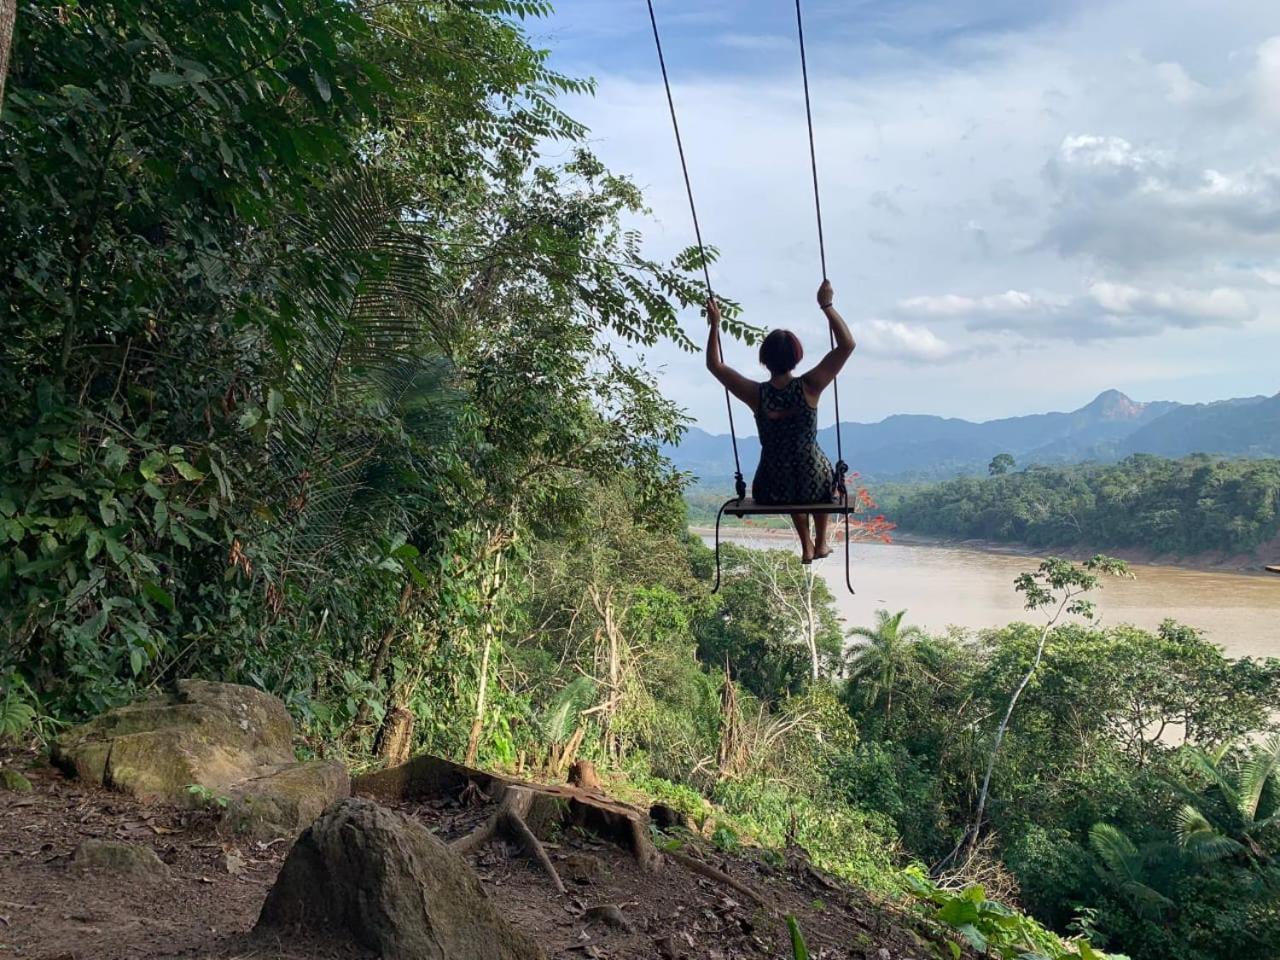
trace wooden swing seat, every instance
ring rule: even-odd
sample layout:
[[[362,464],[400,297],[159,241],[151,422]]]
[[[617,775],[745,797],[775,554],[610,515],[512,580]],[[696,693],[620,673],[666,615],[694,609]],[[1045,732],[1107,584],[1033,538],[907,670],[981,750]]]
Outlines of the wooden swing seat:
[[[796,513],[843,514],[849,511],[847,503],[839,501],[823,503],[797,504],[759,504],[749,497],[744,499],[731,501],[724,506],[723,514],[736,517],[778,515],[788,515]]]

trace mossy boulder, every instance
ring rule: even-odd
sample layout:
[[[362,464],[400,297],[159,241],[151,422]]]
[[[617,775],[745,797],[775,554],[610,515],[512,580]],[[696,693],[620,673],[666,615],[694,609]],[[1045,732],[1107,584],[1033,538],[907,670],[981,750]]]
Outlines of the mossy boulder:
[[[344,765],[335,761],[315,761],[288,765],[264,776],[240,783],[232,790],[224,820],[235,832],[249,835],[257,839],[270,840],[282,835],[294,836],[313,822],[334,799],[349,796],[351,787],[349,775]]]
[[[52,757],[59,766],[82,779],[144,799],[191,807],[203,803],[202,796],[228,797],[229,822],[257,836],[293,836],[308,825],[330,802],[350,794],[350,784],[344,767],[332,762],[297,763],[293,750],[294,725],[281,700],[249,686],[182,679],[170,693],[109,711],[61,735],[53,746]],[[205,789],[193,793],[193,784]]]
[[[0,769],[0,789],[20,793],[32,793],[33,787],[29,779],[18,771],[8,768]]]
[[[101,839],[89,839],[81,842],[72,855],[71,866],[76,869],[103,875],[125,877],[135,880],[161,880],[169,878],[170,870],[150,847],[137,844]]]
[[[490,900],[475,873],[463,859],[414,820],[364,799],[347,799],[333,805],[295,842],[262,909],[255,932],[275,936],[295,930],[364,946],[388,960],[545,960],[545,955],[533,940],[513,927]]]

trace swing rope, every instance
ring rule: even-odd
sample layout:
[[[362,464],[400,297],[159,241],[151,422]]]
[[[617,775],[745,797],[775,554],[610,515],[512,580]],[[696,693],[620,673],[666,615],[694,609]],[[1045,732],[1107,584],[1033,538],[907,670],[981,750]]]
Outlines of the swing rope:
[[[804,95],[818,240],[821,270],[824,280],[828,279],[825,255],[825,245],[820,196],[815,140],[802,13],[801,0],[795,0],[796,19]],[[846,477],[848,466],[843,457],[839,391],[839,376],[832,381],[837,445],[837,462],[834,472],[835,487],[847,504],[847,492]],[[835,332],[829,329],[830,346],[835,347]]]
[[[811,167],[820,261],[824,281],[828,279],[825,255],[825,243],[821,207],[814,129],[808,73],[801,0],[795,0],[796,22],[801,65]],[[854,506],[849,503],[847,484],[848,465],[843,456],[842,435],[839,392],[839,376],[832,380],[837,446],[837,462],[833,471],[833,484],[843,504],[845,569],[846,586],[851,594],[855,593],[851,578],[850,539],[850,513]],[[829,339],[831,346],[835,346],[835,332],[829,328]]]
[[[714,297],[706,252],[703,242],[688,168],[667,68],[652,0],[647,0],[648,10],[674,132],[698,249],[702,265],[708,301]],[[727,386],[724,391],[735,464],[735,488],[739,502],[746,497],[746,485],[741,468],[731,397]],[[723,347],[717,338],[720,361],[723,362]]]

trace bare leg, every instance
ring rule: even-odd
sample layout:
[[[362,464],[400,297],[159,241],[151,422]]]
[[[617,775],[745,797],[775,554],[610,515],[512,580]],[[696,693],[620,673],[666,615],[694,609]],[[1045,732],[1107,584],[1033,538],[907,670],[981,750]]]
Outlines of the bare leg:
[[[814,546],[810,535],[809,514],[797,512],[790,515],[801,542],[802,550],[802,563],[810,563],[814,555]]]
[[[814,558],[820,559],[831,554],[831,548],[827,541],[827,534],[830,515],[826,513],[817,513],[813,514],[815,531]]]

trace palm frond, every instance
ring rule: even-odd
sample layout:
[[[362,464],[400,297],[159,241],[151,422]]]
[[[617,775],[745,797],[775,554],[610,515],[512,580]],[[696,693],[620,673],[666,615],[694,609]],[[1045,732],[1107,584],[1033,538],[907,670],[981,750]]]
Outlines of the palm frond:
[[[1106,867],[1103,873],[1126,897],[1136,912],[1145,917],[1157,917],[1173,906],[1172,901],[1151,885],[1147,863],[1147,855],[1134,844],[1122,831],[1110,824],[1100,823],[1094,825],[1089,834],[1090,848]]]
[[[578,724],[580,712],[596,700],[597,683],[589,677],[580,676],[561,689],[541,715],[540,722],[543,732],[550,743],[562,743],[568,739]]]
[[[1259,805],[1267,783],[1280,769],[1280,735],[1274,735],[1265,742],[1241,771],[1239,779],[1239,810],[1248,823],[1254,821],[1257,817]]]
[[[1234,806],[1239,807],[1239,792],[1236,785],[1229,780],[1220,768],[1229,745],[1223,744],[1211,754],[1197,747],[1188,747],[1183,755],[1187,763],[1193,770],[1219,789],[1227,800]]]
[[[284,327],[275,338],[282,355],[281,373],[270,404],[272,428],[268,438],[269,467],[280,479],[280,495],[261,508],[287,536],[281,579],[294,569],[321,572],[338,557],[378,541],[404,512],[396,504],[390,464],[413,454],[406,449],[446,442],[456,421],[456,404],[451,404],[451,367],[434,348],[433,306],[445,299],[439,274],[422,239],[403,223],[403,204],[392,176],[370,169],[328,189],[293,227],[293,257],[282,295]]]
[[[1245,852],[1243,845],[1219,831],[1199,809],[1187,803],[1180,810],[1175,818],[1175,829],[1178,839],[1179,845],[1199,862],[1213,862]]]
[[[1132,880],[1142,877],[1142,861],[1138,850],[1128,836],[1111,824],[1097,823],[1091,829],[1089,835],[1090,848],[1113,875],[1122,880]]]

